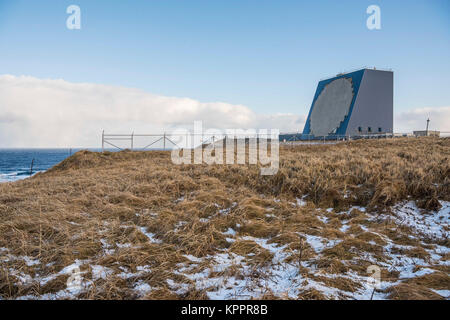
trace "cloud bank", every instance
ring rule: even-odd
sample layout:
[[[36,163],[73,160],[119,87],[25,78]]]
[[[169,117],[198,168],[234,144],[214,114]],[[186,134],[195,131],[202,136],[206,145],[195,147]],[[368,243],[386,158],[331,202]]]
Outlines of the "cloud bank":
[[[0,80],[0,147],[99,147],[101,143],[101,131],[112,133],[159,133],[179,127],[191,128],[195,120],[203,120],[203,128],[256,128],[279,129],[283,131],[301,131],[306,117],[290,114],[281,114],[265,115],[256,113],[246,106],[219,102],[204,103],[193,99],[162,96],[152,94],[136,89],[87,83],[72,83],[62,80],[52,80],[23,76],[1,75]]]
[[[450,107],[431,108],[429,107],[427,108],[419,108],[397,114],[395,116],[394,123],[394,127],[396,128],[395,132],[409,132],[413,130],[426,130],[426,121],[429,117],[430,121],[430,130],[439,130],[443,131],[450,132]]]
[[[191,128],[194,121],[202,119],[204,128],[255,128],[278,129],[283,132],[295,132],[302,131],[306,119],[306,115],[282,114],[265,115],[257,113],[246,106],[219,102],[207,103],[188,98],[170,97],[151,94],[138,89],[87,83],[73,83],[62,80],[51,80],[25,76],[0,75],[0,148],[5,147],[101,147],[101,130],[110,133],[159,133],[180,127]],[[439,108],[420,108],[396,114],[394,125],[396,132],[408,132],[419,129],[425,129],[427,117],[431,119],[430,128],[450,132],[450,106]]]

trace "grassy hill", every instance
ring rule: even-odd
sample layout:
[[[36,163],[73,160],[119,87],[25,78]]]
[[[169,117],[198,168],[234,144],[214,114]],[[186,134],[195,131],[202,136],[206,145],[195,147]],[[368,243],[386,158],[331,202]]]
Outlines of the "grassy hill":
[[[280,152],[280,169],[275,176],[261,176],[257,165],[173,165],[168,152],[128,152],[108,153],[78,152],[46,172],[22,181],[0,184],[0,299],[142,299],[248,299],[252,298],[315,299],[441,299],[450,296],[450,243],[449,239],[450,193],[450,139],[406,139],[354,141],[333,145],[314,145],[282,146]],[[371,266],[379,266],[381,282],[375,291],[368,284]]]

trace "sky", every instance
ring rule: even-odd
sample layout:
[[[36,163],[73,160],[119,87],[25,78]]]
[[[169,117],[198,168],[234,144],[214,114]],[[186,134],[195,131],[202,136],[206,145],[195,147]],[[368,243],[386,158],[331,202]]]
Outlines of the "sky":
[[[210,127],[254,127],[277,128],[283,131],[302,131],[319,80],[343,72],[365,67],[387,68],[394,70],[394,131],[401,132],[424,128],[426,118],[430,116],[432,128],[450,131],[450,0],[385,1],[379,0],[306,1],[190,0],[185,1],[159,0],[138,1],[100,0],[27,0],[0,0],[0,147],[33,147],[98,146],[101,130],[116,132],[157,132],[202,119]],[[71,5],[79,5],[81,12],[81,29],[70,30],[66,26],[66,8]],[[377,4],[381,10],[381,30],[368,30],[366,8]]]

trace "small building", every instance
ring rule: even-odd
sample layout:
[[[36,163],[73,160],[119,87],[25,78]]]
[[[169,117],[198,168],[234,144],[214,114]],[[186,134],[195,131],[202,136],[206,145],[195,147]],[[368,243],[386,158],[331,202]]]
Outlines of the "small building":
[[[324,137],[376,135],[393,133],[393,72],[375,69],[364,69],[349,73],[340,74],[332,78],[320,81],[318,85],[302,135],[303,139]]]
[[[417,137],[423,137],[427,136],[436,137],[440,137],[440,131],[422,130],[424,131],[413,131],[413,135]]]

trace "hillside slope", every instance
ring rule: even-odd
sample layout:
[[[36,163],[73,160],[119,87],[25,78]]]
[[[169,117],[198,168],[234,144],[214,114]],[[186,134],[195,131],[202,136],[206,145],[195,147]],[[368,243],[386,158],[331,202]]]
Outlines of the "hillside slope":
[[[450,193],[450,139],[409,139],[356,141],[333,145],[282,147],[280,151],[280,170],[275,176],[261,176],[256,165],[173,165],[168,152],[123,152],[103,154],[81,151],[46,172],[20,182],[0,184],[0,299],[245,299],[256,298],[311,299],[442,299],[450,297],[450,243],[449,239]],[[379,266],[381,282],[375,291],[368,283],[370,270],[377,270]]]

